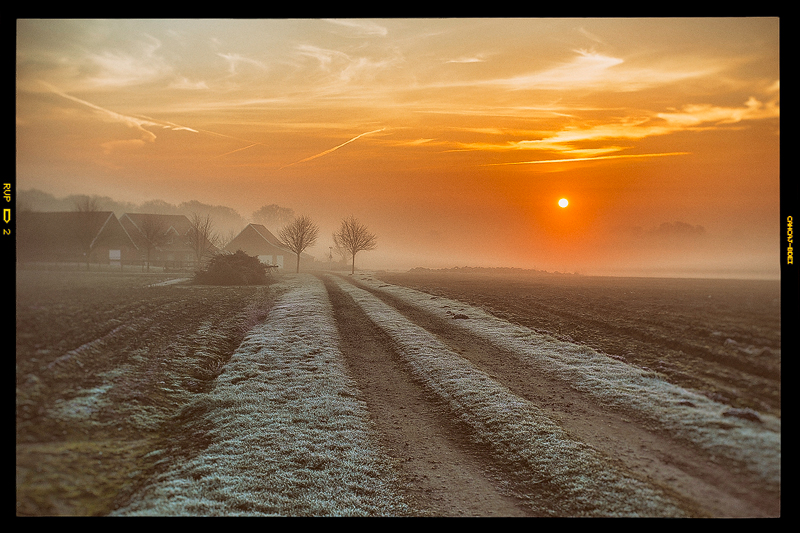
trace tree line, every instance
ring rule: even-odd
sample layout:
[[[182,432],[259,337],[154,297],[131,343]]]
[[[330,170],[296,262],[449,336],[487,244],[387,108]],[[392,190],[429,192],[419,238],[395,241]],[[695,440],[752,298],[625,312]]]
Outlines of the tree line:
[[[277,237],[281,244],[296,255],[296,272],[299,272],[301,254],[309,247],[316,243],[319,235],[319,226],[307,215],[294,215],[293,210],[275,205],[265,206],[255,213],[261,218],[276,221],[291,219],[278,230]],[[377,237],[362,223],[352,215],[342,220],[338,230],[333,233],[333,241],[337,251],[344,259],[351,258],[351,274],[354,273],[356,253],[372,250],[377,246]],[[221,244],[222,238],[215,228],[210,214],[203,215],[194,211],[189,217],[190,229],[187,235],[198,263],[213,249]],[[147,269],[149,269],[151,251],[158,245],[167,228],[161,227],[163,223],[156,219],[145,219],[140,229],[147,246]],[[94,224],[94,216],[101,210],[97,198],[82,197],[76,201],[74,210],[80,214],[85,223],[80,225],[84,231],[90,231]]]

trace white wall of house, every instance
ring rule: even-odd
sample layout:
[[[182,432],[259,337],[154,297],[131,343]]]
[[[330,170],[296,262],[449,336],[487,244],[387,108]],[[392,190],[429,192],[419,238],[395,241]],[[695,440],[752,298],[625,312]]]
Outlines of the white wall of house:
[[[258,258],[262,263],[269,265],[276,265],[280,268],[284,268],[284,255],[259,255]]]

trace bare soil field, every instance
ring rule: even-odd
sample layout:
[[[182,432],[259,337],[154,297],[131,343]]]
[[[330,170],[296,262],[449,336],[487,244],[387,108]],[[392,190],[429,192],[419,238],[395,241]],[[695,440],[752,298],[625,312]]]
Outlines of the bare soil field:
[[[16,515],[523,516],[618,516],[759,517],[780,515],[780,291],[777,283],[698,280],[654,280],[434,272],[282,275],[263,287],[205,287],[169,282],[175,275],[17,270],[16,398]]]
[[[195,396],[208,390],[231,354],[251,327],[266,316],[270,303],[267,287],[186,287],[182,292],[161,283],[176,276],[153,274],[124,274],[70,271],[17,270],[16,355],[17,515],[104,515],[114,508],[125,495],[157,468],[156,461],[146,454],[168,445],[185,455],[202,446],[204,437],[181,434],[180,411]]]
[[[562,339],[587,345],[625,362],[655,371],[674,383],[697,390],[733,407],[746,408],[781,416],[781,291],[779,281],[703,279],[590,277],[541,273],[494,274],[424,271],[407,273],[380,273],[379,278],[387,282],[411,287],[431,294],[455,299],[481,308],[498,317]]]

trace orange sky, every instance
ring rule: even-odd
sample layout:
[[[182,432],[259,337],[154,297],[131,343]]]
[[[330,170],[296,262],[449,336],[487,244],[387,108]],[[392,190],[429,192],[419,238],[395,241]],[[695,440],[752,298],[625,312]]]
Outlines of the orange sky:
[[[146,20],[18,20],[17,25],[17,189],[37,188],[58,196],[89,193],[137,203],[156,198],[176,203],[192,200],[232,207],[246,217],[263,205],[278,204],[310,216],[322,226],[321,238],[310,254],[324,256],[338,221],[352,213],[378,234],[378,248],[356,259],[365,268],[508,266],[597,274],[779,276],[779,223],[779,20],[775,18],[615,19]],[[564,210],[556,204],[562,196],[571,202]]]

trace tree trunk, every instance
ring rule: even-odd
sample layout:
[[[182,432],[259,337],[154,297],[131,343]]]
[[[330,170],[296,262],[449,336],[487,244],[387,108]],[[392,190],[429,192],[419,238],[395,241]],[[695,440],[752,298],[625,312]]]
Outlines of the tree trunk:
[[[297,273],[299,273],[300,258],[300,254],[298,251],[297,256],[296,274]]]
[[[353,254],[352,257],[352,262],[351,275],[355,274],[354,273],[354,270],[355,254]]]

